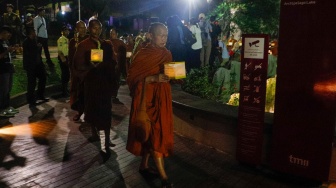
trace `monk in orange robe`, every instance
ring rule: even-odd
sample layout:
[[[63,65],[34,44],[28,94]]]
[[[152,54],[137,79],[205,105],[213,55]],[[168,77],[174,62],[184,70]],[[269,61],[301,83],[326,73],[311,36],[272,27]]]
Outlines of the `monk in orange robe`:
[[[69,102],[72,109],[77,111],[76,115],[73,117],[73,121],[78,121],[83,113],[84,109],[83,92],[83,87],[80,86],[80,82],[77,75],[75,71],[73,71],[73,57],[79,43],[85,39],[89,37],[86,34],[86,26],[85,22],[81,21],[77,21],[79,22],[76,22],[76,28],[75,26],[76,32],[74,38],[70,39],[69,46],[69,55],[68,53],[69,61],[69,66],[71,75],[71,79],[70,84],[71,82],[70,91],[70,100]]]
[[[151,35],[151,43],[144,48],[141,49],[135,56],[129,70],[127,80],[132,98],[127,146],[127,150],[137,156],[143,156],[142,161],[140,165],[139,172],[145,174],[152,173],[148,165],[148,160],[151,155],[154,160],[162,182],[162,187],[172,187],[172,185],[169,181],[165,171],[163,158],[173,154],[173,125],[172,102],[171,87],[169,81],[169,77],[163,73],[164,64],[172,61],[172,55],[165,47],[167,40],[168,32],[166,26],[160,23],[153,23],[150,28],[149,31]],[[151,123],[151,129],[149,139],[143,143],[137,140],[137,129],[136,127],[137,115],[144,112],[146,113]],[[141,99],[143,84],[145,84],[145,105],[141,105]]]
[[[104,130],[105,136],[105,146],[106,152],[110,152],[109,146],[113,146],[110,140],[111,117],[112,113],[111,111],[112,105],[111,100],[112,86],[115,62],[113,58],[113,51],[111,43],[109,41],[105,41],[99,38],[102,28],[101,22],[93,18],[88,25],[88,29],[90,33],[90,37],[80,42],[74,55],[74,71],[76,71],[81,83],[84,83],[84,114],[85,112],[84,120],[91,125],[92,135],[89,139],[90,142],[99,141],[99,135],[96,130]],[[103,50],[103,57],[102,62],[91,62],[91,49],[99,49]]]

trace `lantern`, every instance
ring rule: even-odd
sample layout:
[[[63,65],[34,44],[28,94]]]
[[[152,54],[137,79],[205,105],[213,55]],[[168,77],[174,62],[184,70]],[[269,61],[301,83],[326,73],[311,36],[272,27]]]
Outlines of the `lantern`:
[[[103,60],[103,50],[99,49],[91,49],[91,62],[102,62]]]
[[[103,50],[100,49],[101,45],[99,41],[97,41],[98,47],[98,49],[91,49],[91,62],[95,64],[98,63],[102,62],[103,60]]]
[[[165,75],[169,76],[170,79],[179,79],[186,78],[185,62],[172,62],[164,64],[164,71]]]

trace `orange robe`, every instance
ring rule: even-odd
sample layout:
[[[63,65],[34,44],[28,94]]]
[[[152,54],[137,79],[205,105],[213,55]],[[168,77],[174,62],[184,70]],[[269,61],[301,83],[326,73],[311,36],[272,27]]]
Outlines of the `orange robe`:
[[[113,51],[111,43],[106,41],[100,40],[101,48],[103,51],[103,61],[96,66],[93,65],[90,60],[91,49],[97,49],[98,45],[97,42],[90,38],[88,38],[80,42],[75,53],[74,58],[73,64],[74,70],[80,78],[80,81],[84,83],[84,100],[85,104],[84,107],[85,121],[90,123],[95,126],[99,129],[105,129],[110,128],[111,124],[111,110],[112,106],[111,99],[112,87],[112,83],[114,79],[114,70],[115,62],[113,58]]]
[[[87,38],[89,37],[87,36],[83,37],[78,38],[78,41],[75,40],[75,38],[70,39],[69,44],[69,52],[68,56],[70,72],[71,73],[70,82],[70,102],[69,100],[70,105],[71,107],[73,103],[78,100],[78,98],[80,87],[79,82],[80,84],[78,77],[74,74],[73,69],[73,59],[78,43],[82,41]],[[75,109],[73,110],[82,111],[81,109],[80,109]]]
[[[137,114],[137,110],[140,105],[140,100],[142,89],[142,87],[145,77],[161,73],[163,73],[163,67],[164,63],[172,62],[172,54],[165,48],[158,48],[148,44],[147,46],[139,51],[134,58],[129,70],[127,80],[131,92],[132,100],[128,138],[126,149],[135,155],[139,156],[143,155],[143,152],[148,151],[148,144],[155,151],[161,153],[165,158],[173,153],[173,125],[172,102],[171,88],[170,83],[158,82],[148,83],[146,89],[146,111],[152,123],[152,130],[149,138],[149,142],[143,144],[137,141],[135,137],[136,133],[135,124],[135,118]]]

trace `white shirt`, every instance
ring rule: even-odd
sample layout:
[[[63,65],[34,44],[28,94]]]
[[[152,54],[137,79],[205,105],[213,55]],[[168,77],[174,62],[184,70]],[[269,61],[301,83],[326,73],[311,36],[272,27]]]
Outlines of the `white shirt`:
[[[193,35],[197,37],[196,38],[197,42],[192,45],[191,47],[193,50],[197,50],[202,48],[202,45],[201,32],[200,28],[195,25],[191,25],[190,28],[189,28]]]
[[[40,17],[38,14],[34,19],[33,24],[34,22],[34,28],[37,36],[43,38],[48,38],[47,29],[46,27],[46,23],[44,17]]]

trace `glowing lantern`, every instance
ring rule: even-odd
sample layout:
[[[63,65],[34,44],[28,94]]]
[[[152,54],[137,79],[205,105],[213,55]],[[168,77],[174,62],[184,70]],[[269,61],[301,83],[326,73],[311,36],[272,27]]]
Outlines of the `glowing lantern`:
[[[100,45],[101,46],[99,41],[97,41],[98,45],[98,49],[91,49],[91,62],[98,63],[103,61],[103,50],[100,49]]]
[[[94,62],[102,62],[103,60],[103,50],[99,49],[92,49],[91,52],[91,61]]]
[[[164,64],[164,73],[171,79],[179,79],[186,78],[185,62],[172,62]]]

